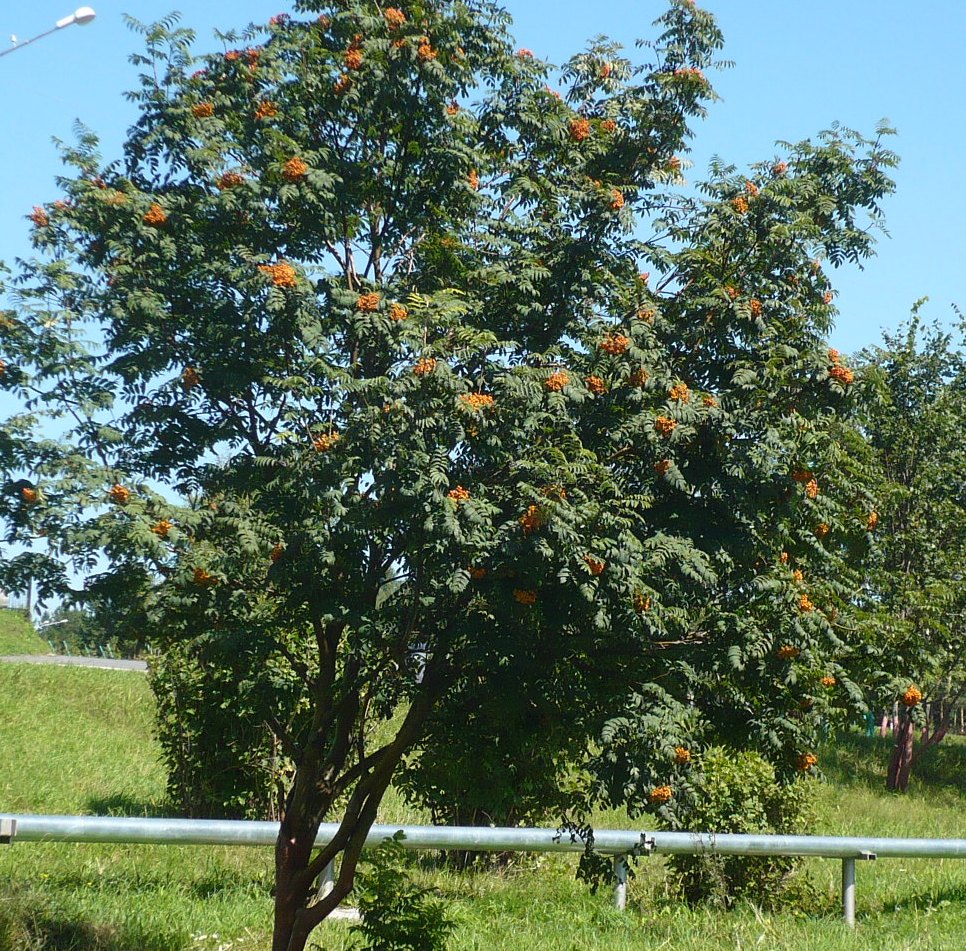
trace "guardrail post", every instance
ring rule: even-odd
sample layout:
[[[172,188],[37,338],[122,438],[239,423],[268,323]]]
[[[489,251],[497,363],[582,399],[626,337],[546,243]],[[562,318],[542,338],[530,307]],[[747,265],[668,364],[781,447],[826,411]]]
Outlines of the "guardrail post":
[[[319,877],[319,881],[317,893],[317,898],[321,899],[328,895],[333,889],[335,884],[335,861],[333,858],[325,867]]]
[[[855,857],[842,859],[842,892],[843,920],[849,928],[855,928],[855,896],[856,874],[856,861]]]
[[[613,859],[613,867],[615,891],[615,905],[618,910],[622,911],[626,909],[628,869],[628,864],[626,855],[615,855]]]

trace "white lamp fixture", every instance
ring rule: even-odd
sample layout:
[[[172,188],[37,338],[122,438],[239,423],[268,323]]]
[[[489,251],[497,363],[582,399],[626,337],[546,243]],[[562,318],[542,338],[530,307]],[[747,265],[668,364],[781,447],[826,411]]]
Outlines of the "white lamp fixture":
[[[58,20],[53,28],[20,43],[16,43],[16,37],[11,37],[15,44],[9,49],[0,52],[1,57],[36,41],[57,31],[73,24],[84,25],[95,19],[97,13],[90,7],[84,6],[79,8],[69,15]]]
[[[92,21],[96,16],[95,11],[90,7],[85,6],[79,8],[72,14],[57,21],[56,28],[60,29],[73,24],[84,25]]]

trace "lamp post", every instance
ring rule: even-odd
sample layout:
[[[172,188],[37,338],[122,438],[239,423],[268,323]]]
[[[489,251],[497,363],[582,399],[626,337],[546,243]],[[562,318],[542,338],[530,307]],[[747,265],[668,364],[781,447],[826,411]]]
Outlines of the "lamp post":
[[[22,42],[17,43],[9,49],[0,52],[0,57],[4,56],[68,26],[75,24],[84,25],[91,22],[96,16],[95,11],[90,7],[85,6],[79,8],[73,13],[57,21],[54,27],[36,36]]]

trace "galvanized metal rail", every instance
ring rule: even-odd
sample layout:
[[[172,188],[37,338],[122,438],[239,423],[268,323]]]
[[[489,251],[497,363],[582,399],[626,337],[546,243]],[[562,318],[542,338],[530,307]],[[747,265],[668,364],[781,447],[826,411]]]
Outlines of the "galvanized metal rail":
[[[856,861],[880,858],[966,858],[966,839],[929,839],[654,832],[595,829],[593,845],[597,851],[614,857],[615,902],[620,909],[626,905],[628,857],[659,853],[663,854],[774,856],[806,856],[841,859],[843,918],[852,927],[855,922]],[[265,821],[205,820],[71,816],[15,815],[0,815],[0,843],[27,842],[77,842],[102,843],[259,846],[275,845],[279,824]],[[415,850],[450,849],[503,852],[582,852],[587,843],[575,834],[550,829],[423,826],[400,826],[384,824],[371,827],[366,844],[373,847],[401,830],[403,847]],[[315,845],[327,845],[339,827],[335,823],[321,825]]]

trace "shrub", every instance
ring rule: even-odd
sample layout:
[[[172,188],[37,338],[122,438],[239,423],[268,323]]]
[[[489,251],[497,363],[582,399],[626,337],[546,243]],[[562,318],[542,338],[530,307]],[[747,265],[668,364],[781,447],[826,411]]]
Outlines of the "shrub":
[[[680,804],[675,813],[675,826],[686,831],[724,833],[804,834],[814,822],[814,781],[804,777],[783,785],[777,781],[774,767],[757,753],[713,746],[703,754],[687,801]],[[699,856],[679,855],[669,859],[672,891],[690,902],[710,902],[730,907],[738,899],[748,899],[764,905],[780,903],[801,892],[791,888],[801,862],[798,858],[779,856],[757,857],[708,854]]]
[[[352,934],[362,936],[362,947],[374,951],[440,951],[446,947],[447,939],[454,926],[441,900],[429,890],[420,888],[412,883],[405,870],[405,850],[401,843],[404,834],[400,832],[366,855],[369,863],[357,875],[356,883],[361,922],[350,929]]]

